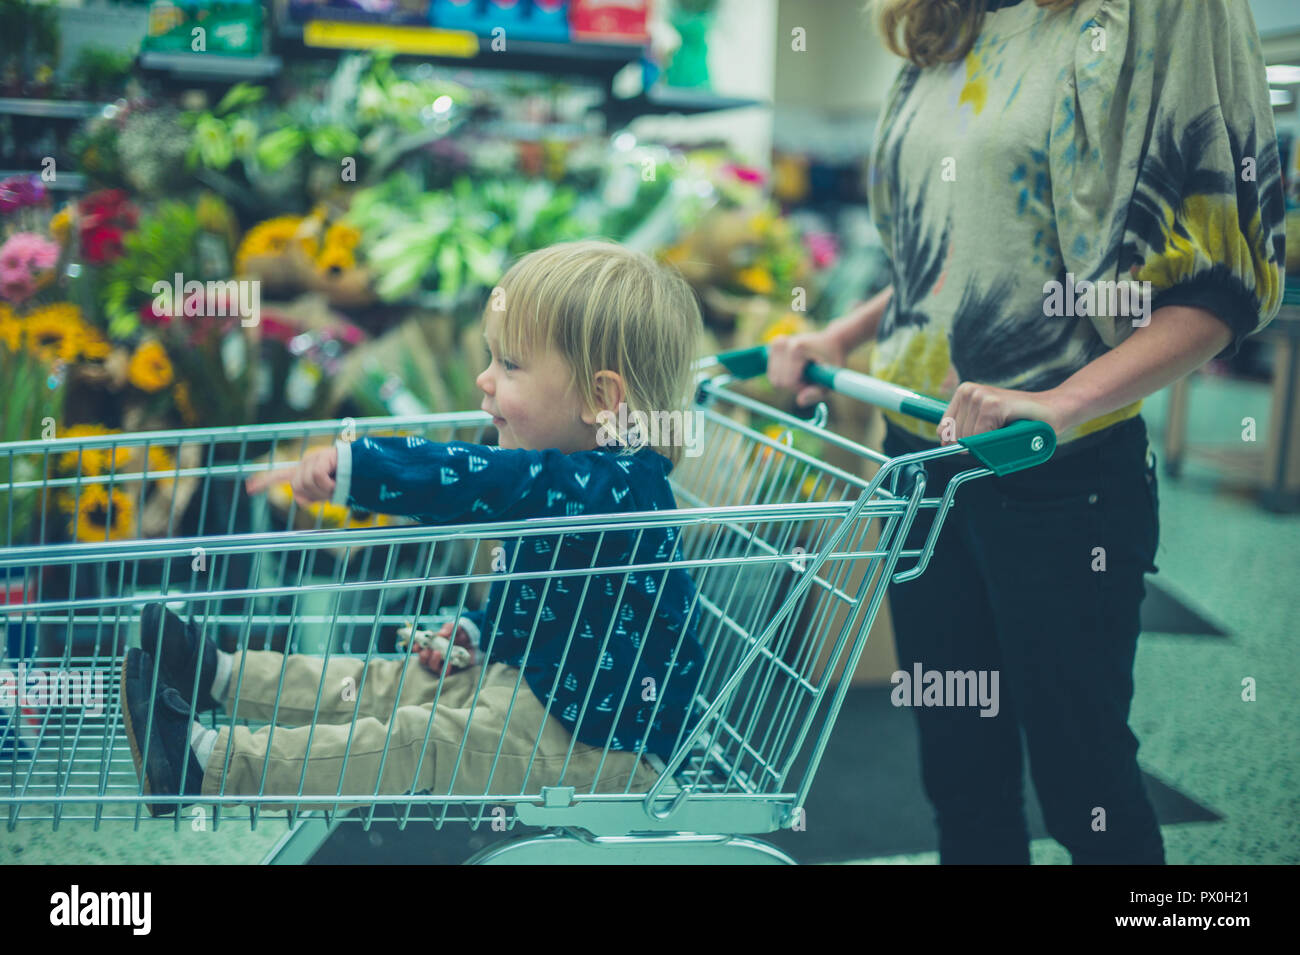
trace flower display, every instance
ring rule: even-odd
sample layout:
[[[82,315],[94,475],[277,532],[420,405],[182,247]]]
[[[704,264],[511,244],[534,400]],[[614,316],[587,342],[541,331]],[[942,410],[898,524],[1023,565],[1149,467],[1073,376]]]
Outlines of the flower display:
[[[25,335],[29,351],[48,362],[59,361],[69,364],[82,358],[102,359],[108,355],[109,345],[98,330],[84,322],[80,308],[71,303],[58,302],[31,310],[21,321],[10,316],[10,323],[18,322],[18,331],[7,331],[5,336]]]
[[[59,496],[60,507],[70,514],[68,529],[77,542],[87,542],[131,539],[135,512],[134,501],[125,493],[119,489],[106,490],[102,484],[87,484],[72,492],[65,492]]]
[[[244,237],[236,253],[235,269],[237,274],[246,274],[249,259],[258,256],[277,256],[284,253],[295,242],[309,258],[314,258],[319,250],[319,243],[304,216],[280,216],[258,223]]]
[[[156,341],[150,340],[141,344],[131,357],[128,367],[128,379],[131,384],[143,391],[151,393],[158,391],[172,383],[174,375],[172,365],[163,346]]]
[[[67,363],[75,361],[79,354],[82,337],[82,323],[79,309],[66,302],[32,311],[26,318],[23,324],[29,350],[45,362],[60,361]]]
[[[63,474],[80,474],[86,476],[121,473],[130,458],[130,449],[126,447],[104,448],[85,447],[77,451],[64,452],[57,458],[56,467]],[[94,437],[120,433],[119,429],[112,429],[96,424],[79,424],[66,429],[60,436],[65,438]]]

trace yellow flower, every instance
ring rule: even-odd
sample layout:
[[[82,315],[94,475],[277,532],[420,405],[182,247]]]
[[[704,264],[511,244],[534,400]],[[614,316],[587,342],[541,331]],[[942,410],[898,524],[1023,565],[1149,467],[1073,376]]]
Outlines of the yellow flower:
[[[134,505],[128,495],[116,489],[107,491],[103,485],[93,484],[84,486],[78,492],[65,492],[60,503],[64,510],[72,513],[68,528],[78,542],[130,539]]]
[[[790,440],[787,429],[779,425],[774,424],[764,427],[763,432],[765,436],[780,444],[788,444]],[[764,444],[760,453],[759,464],[765,464],[775,452],[773,448]]]
[[[94,360],[101,360],[107,357],[111,351],[111,345],[96,328],[83,322],[79,330],[80,334],[80,345],[79,349],[81,357]]]
[[[50,220],[50,230],[52,235],[60,245],[65,245],[71,230],[71,205],[67,205]]]
[[[770,211],[765,210],[755,214],[751,217],[749,225],[752,232],[761,236],[770,230],[777,220]]]
[[[767,344],[779,337],[797,334],[806,330],[806,323],[798,316],[792,313],[788,313],[769,326],[762,334],[760,338],[760,344]]]
[[[320,517],[322,526],[342,527],[346,524],[349,513],[349,508],[329,502],[313,502],[306,510],[314,517]]]
[[[151,446],[148,451],[146,470],[151,479],[163,488],[169,488],[174,482],[174,476],[176,469],[176,461],[174,456],[164,448],[157,446]]]
[[[771,294],[775,287],[775,282],[770,272],[758,266],[751,266],[736,273],[736,281],[745,288],[757,294],[764,295]]]
[[[51,362],[55,360],[71,362],[77,358],[82,345],[84,325],[78,307],[69,303],[56,303],[33,311],[28,316],[25,323],[29,350],[44,361]]]
[[[317,259],[318,269],[323,272],[329,272],[335,269],[342,271],[354,267],[355,263],[355,258],[351,249],[341,246],[332,246],[327,244],[325,250]]]
[[[4,303],[0,303],[0,345],[12,352],[20,351],[23,335],[23,321],[14,314],[10,306]]]
[[[324,238],[324,243],[327,253],[332,246],[340,246],[349,250],[355,249],[360,242],[361,238],[360,230],[353,226],[340,222],[336,222],[327,229]]]
[[[131,357],[128,368],[128,380],[136,387],[145,392],[156,392],[169,385],[173,379],[173,369],[165,351],[159,343],[153,340],[142,343]]]
[[[319,250],[318,240],[311,234],[303,234],[306,220],[296,216],[282,216],[270,219],[255,225],[245,236],[236,254],[236,273],[243,273],[248,259],[255,256],[273,256],[282,254],[295,240],[308,256],[314,258]]]
[[[75,473],[79,461],[82,475],[95,475],[109,473],[120,473],[130,458],[130,449],[125,447],[115,448],[84,448],[77,450],[64,452],[58,459],[57,466],[60,471],[66,473]],[[69,438],[98,436],[121,433],[116,429],[110,429],[97,424],[74,425],[60,436]]]

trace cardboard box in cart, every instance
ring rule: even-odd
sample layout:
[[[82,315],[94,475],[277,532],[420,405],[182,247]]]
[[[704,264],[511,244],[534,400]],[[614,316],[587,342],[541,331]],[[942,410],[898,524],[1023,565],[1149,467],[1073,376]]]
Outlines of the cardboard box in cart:
[[[892,674],[898,670],[888,598],[882,604],[870,630],[867,644],[851,679],[852,685],[875,686],[889,685]],[[855,399],[833,394],[828,402],[830,413],[828,425],[834,431],[870,448],[879,449],[883,441],[885,425],[880,411]],[[857,456],[831,446],[824,450],[823,459],[828,463],[868,480],[875,474],[875,467]],[[843,586],[848,593],[859,592],[863,576],[871,566],[871,561],[854,561]],[[869,350],[862,349],[848,359],[848,368],[866,373]],[[829,621],[821,632],[835,632],[847,618],[849,607],[837,607],[832,616],[833,628]],[[879,534],[874,526],[861,543],[864,548],[875,546]],[[815,622],[806,618],[811,615],[806,612],[800,623],[801,632],[810,632]],[[819,660],[818,673],[823,667],[831,649],[829,640]],[[916,520],[925,522],[931,512],[922,512]],[[904,567],[911,565],[907,558],[899,562]]]

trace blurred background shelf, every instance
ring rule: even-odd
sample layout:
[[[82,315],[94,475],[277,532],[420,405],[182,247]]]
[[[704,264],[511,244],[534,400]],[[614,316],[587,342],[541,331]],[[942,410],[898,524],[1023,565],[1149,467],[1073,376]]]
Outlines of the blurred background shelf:
[[[98,113],[108,104],[84,101],[64,101],[48,99],[8,98],[0,98],[0,114],[6,115],[57,119],[85,119]]]
[[[177,79],[238,82],[269,79],[279,73],[283,65],[282,58],[274,55],[243,56],[207,53],[145,51],[140,54],[137,63],[142,70],[165,73]]]

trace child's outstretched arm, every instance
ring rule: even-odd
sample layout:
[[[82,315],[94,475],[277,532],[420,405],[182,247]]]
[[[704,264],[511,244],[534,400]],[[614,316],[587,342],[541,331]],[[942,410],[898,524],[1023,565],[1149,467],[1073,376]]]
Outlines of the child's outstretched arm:
[[[246,484],[249,493],[258,493],[275,482],[289,481],[300,503],[326,500],[368,511],[411,517],[426,523],[445,524],[626,510],[631,503],[626,467],[583,454],[568,455],[556,449],[541,451],[503,448],[459,442],[436,442],[417,437],[376,438],[363,437],[352,443],[336,442],[334,447],[308,452],[296,465],[250,477]]]

